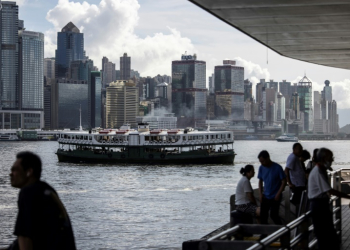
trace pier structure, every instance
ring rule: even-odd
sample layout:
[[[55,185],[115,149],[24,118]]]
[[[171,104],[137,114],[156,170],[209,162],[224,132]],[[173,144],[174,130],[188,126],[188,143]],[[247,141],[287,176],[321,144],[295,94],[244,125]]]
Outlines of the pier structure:
[[[317,244],[317,240],[314,235],[313,230],[314,230],[311,218],[311,213],[308,209],[308,205],[306,191],[304,191],[298,214],[295,213],[295,207],[289,201],[290,194],[288,186],[283,193],[284,198],[281,204],[280,214],[281,218],[284,222],[284,225],[268,225],[252,224],[235,223],[235,218],[232,217],[232,212],[235,208],[235,195],[230,196],[230,221],[226,224],[205,236],[200,239],[187,241],[183,242],[182,250],[193,250],[197,249],[206,250],[225,250],[231,249],[240,250],[247,249],[251,250],[270,249],[316,249]],[[346,200],[332,196],[330,202],[334,217],[334,225],[342,245],[342,249],[346,249],[350,248],[350,210]],[[340,169],[333,172],[329,173],[329,182],[333,189],[347,193],[350,193],[350,169]],[[253,195],[257,195],[258,190],[256,188]],[[260,236],[265,234],[265,238]]]

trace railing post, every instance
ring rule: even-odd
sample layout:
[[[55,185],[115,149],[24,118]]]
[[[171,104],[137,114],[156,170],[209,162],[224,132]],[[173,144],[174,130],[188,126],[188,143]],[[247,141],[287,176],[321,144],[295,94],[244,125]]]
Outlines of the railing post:
[[[336,226],[336,230],[339,231],[339,241],[342,242],[342,212],[341,199],[339,196],[338,198],[335,202],[335,206],[338,208],[339,206],[339,210],[336,213],[335,217],[336,221],[339,220],[339,221]],[[341,172],[340,170],[337,174],[336,179],[336,189],[339,191],[341,191]]]
[[[305,239],[301,240],[300,245],[300,249],[305,250],[303,249],[308,249],[309,241],[309,219],[305,219],[301,224],[299,228],[300,233],[305,234],[304,238]]]
[[[290,217],[290,189],[288,185],[287,187],[286,185],[284,194],[285,198],[284,196],[285,204],[285,221],[287,225],[291,220]]]

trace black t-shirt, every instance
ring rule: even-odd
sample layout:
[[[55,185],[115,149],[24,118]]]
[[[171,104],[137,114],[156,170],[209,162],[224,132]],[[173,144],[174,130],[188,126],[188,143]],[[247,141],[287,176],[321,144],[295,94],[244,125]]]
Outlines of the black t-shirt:
[[[55,190],[51,186],[46,183],[41,181],[38,181],[21,189],[18,200],[18,207],[19,209],[14,234],[17,236],[22,236],[31,238],[33,242],[33,250],[59,250],[63,249],[68,250],[76,250],[73,232],[70,220],[66,211]]]

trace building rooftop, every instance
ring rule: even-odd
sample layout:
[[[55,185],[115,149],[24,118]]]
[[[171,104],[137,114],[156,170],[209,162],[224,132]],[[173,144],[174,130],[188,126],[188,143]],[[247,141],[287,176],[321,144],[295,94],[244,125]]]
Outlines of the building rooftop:
[[[67,32],[80,33],[80,30],[71,22],[70,21],[67,25],[62,28],[61,32]]]

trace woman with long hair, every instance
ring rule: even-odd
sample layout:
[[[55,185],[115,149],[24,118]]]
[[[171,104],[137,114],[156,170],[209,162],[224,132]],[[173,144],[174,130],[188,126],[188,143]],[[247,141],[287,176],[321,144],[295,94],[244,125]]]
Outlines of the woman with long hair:
[[[242,174],[242,178],[240,180],[237,185],[235,199],[236,210],[241,212],[250,214],[254,216],[259,216],[260,214],[260,207],[258,207],[250,181],[251,178],[254,177],[255,173],[254,168],[252,165],[247,165],[243,168],[241,168],[240,173]]]

